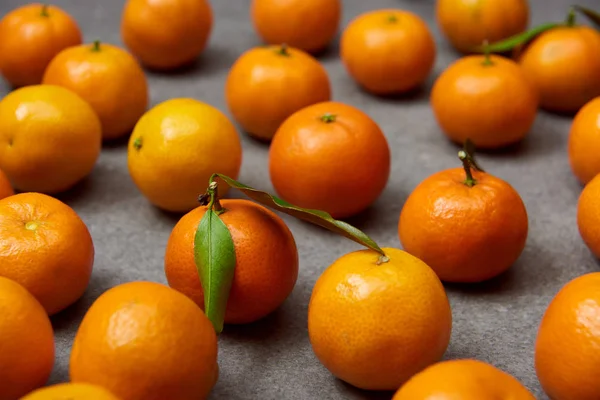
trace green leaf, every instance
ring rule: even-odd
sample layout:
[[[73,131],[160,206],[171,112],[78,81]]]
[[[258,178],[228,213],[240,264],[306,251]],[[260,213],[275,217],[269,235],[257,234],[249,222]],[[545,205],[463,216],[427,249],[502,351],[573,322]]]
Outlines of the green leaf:
[[[574,5],[576,6],[573,6],[576,10],[584,15],[599,28],[600,28],[600,13],[594,11],[582,6]]]
[[[562,25],[563,23],[550,22],[534,27],[529,30],[513,36],[501,41],[489,44],[486,50],[486,46],[482,45],[473,48],[473,51],[477,53],[484,53],[488,51],[492,53],[500,53],[510,51],[531,41],[540,34],[544,32]]]
[[[197,228],[194,240],[194,256],[204,294],[205,313],[213,325],[217,333],[221,333],[223,329],[225,313],[230,290],[233,280],[236,262],[233,240],[227,227],[210,206],[205,213]]]
[[[214,174],[230,186],[241,191],[250,198],[258,202],[263,205],[305,221],[310,222],[346,237],[377,252],[382,255],[385,255],[382,249],[369,237],[364,233],[355,227],[345,222],[334,219],[329,213],[320,210],[306,209],[291,204],[275,196],[248,186],[222,174]]]

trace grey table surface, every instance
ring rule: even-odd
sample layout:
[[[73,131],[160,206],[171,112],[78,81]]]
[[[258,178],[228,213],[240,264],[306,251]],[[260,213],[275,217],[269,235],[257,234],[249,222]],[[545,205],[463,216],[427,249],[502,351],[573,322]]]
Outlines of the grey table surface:
[[[546,399],[538,383],[533,365],[534,345],[538,324],[548,303],[563,284],[581,274],[598,270],[598,264],[582,242],[576,226],[576,204],[581,188],[569,169],[566,146],[571,118],[540,112],[531,133],[522,144],[506,152],[479,155],[480,162],[491,172],[511,183],[523,197],[531,220],[526,250],[509,272],[487,283],[476,285],[446,285],[453,311],[453,334],[445,358],[476,358],[490,363],[516,376],[540,399]],[[220,378],[210,399],[389,399],[391,394],[360,391],[334,378],[313,355],[307,334],[307,307],[313,285],[321,272],[341,255],[360,248],[354,243],[302,222],[283,216],[293,232],[300,253],[300,275],[293,293],[280,309],[262,321],[246,326],[228,327],[220,337]],[[58,197],[76,210],[87,224],[94,239],[96,254],[93,276],[86,294],[79,302],[53,318],[57,343],[57,359],[50,383],[68,381],[68,366],[71,343],[79,323],[89,305],[105,290],[120,283],[142,279],[166,283],[163,268],[164,249],[169,233],[179,217],[161,212],[150,205],[135,187],[128,174],[125,142],[105,146],[94,172],[73,190]],[[415,11],[428,22],[438,42],[438,55],[435,68],[423,90],[408,98],[383,100],[364,93],[350,80],[337,56],[337,42],[320,59],[330,74],[334,99],[357,106],[372,116],[385,132],[392,151],[392,171],[387,188],[373,207],[350,221],[373,237],[380,245],[400,247],[397,231],[397,221],[404,200],[419,182],[438,170],[457,166],[456,147],[443,137],[433,117],[427,98],[434,78],[458,56],[443,39],[434,21],[434,0],[344,0],[343,26],[356,15],[372,9],[394,7]],[[212,0],[215,23],[208,48],[195,66],[187,71],[165,74],[148,72],[152,105],[173,97],[192,97],[214,105],[229,115],[224,99],[224,82],[229,67],[243,51],[260,43],[249,21],[249,0]],[[118,28],[123,0],[54,0],[54,4],[61,6],[78,20],[87,43],[97,38],[109,43],[122,44]],[[241,132],[244,153],[240,180],[252,186],[272,191],[267,165],[268,146],[254,141]],[[530,0],[532,7],[531,24],[564,19],[569,0]],[[0,16],[26,2],[22,0],[0,0]],[[598,6],[598,0],[579,0],[581,5]],[[0,96],[10,89],[2,82]]]

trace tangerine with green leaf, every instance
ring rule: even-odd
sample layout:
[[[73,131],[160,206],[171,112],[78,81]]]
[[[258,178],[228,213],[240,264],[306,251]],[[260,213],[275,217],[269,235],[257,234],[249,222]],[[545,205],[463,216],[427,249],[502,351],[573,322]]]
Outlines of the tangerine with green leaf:
[[[13,88],[25,86],[40,84],[46,68],[55,55],[64,49],[81,44],[82,40],[82,34],[76,20],[67,12],[58,6],[34,2],[14,9],[4,15],[0,21],[0,73]]]
[[[380,9],[363,13],[352,20],[343,31],[340,42],[340,56],[345,67],[350,76],[365,90],[376,95],[390,95],[404,93],[415,89],[425,82],[432,70],[436,59],[436,47],[434,39],[427,24],[417,15],[408,11],[396,9]]]
[[[471,53],[474,47],[480,45],[485,41],[493,43],[503,40],[525,31],[529,22],[530,13],[528,0],[437,0],[436,7],[436,20],[443,34],[456,50],[465,53]]]
[[[298,253],[293,235],[283,220],[273,212],[259,204],[243,199],[224,199],[219,201],[217,197],[213,203],[200,206],[183,216],[174,227],[167,242],[164,265],[165,272],[169,285],[185,294],[206,310],[217,330],[221,331],[223,322],[229,324],[240,324],[253,322],[266,316],[276,310],[292,292],[298,277]]]
[[[342,256],[326,269],[318,279],[313,289],[308,308],[308,332],[313,351],[321,363],[336,377],[358,388],[369,390],[396,390],[412,376],[442,358],[449,343],[452,326],[451,308],[443,286],[433,270],[422,261],[406,252],[395,248],[383,248],[384,255],[370,249],[355,251]]]
[[[509,59],[494,55],[470,55],[455,61],[437,78],[432,89],[430,100],[434,115],[443,133],[453,142],[462,143],[469,138],[478,148],[495,149],[502,148],[522,140],[528,135],[537,115],[539,97],[537,91],[520,68],[518,64]]]
[[[209,320],[199,307],[186,296],[163,284],[145,281],[133,281],[114,286],[100,295],[86,312],[74,338],[69,365],[70,378],[73,383],[87,383],[105,388],[123,400],[205,400],[218,379],[219,371],[217,361],[217,336]]]
[[[275,45],[283,43],[310,53],[317,53],[325,49],[334,38],[337,32],[341,17],[342,9],[342,0],[253,0],[251,4],[251,17],[255,30],[265,43]]]
[[[471,154],[461,150],[459,154],[463,163],[463,168],[452,168],[435,173],[420,183],[410,194],[401,211],[398,228],[399,237],[404,249],[411,254],[421,259],[435,271],[442,281],[451,282],[473,283],[488,280],[509,269],[519,257],[524,249],[528,233],[528,215],[524,204],[518,192],[507,182],[493,175],[476,168]]]
[[[190,98],[173,98],[158,104],[146,112],[138,121],[129,139],[128,152],[128,168],[134,183],[147,199],[156,207],[172,212],[185,213],[197,207],[198,189],[202,182],[207,182],[215,170],[236,179],[240,171],[242,159],[242,149],[240,137],[234,125],[224,113],[209,104]],[[225,195],[229,188],[223,184],[219,190],[219,195]]]
[[[248,50],[237,59],[229,71],[226,82],[225,91],[227,105],[233,117],[248,134],[262,141],[270,141],[278,128],[291,114],[309,105],[330,100],[331,88],[327,71],[315,58],[302,50],[284,45],[269,45]]]
[[[358,214],[374,203],[384,190],[389,178],[391,155],[387,139],[378,124],[364,112],[352,106],[338,102],[323,102],[302,109],[290,116],[278,129],[271,144],[269,152],[269,168],[271,180],[277,194],[285,200],[300,207],[326,211],[336,218],[345,218]]]
[[[528,80],[532,82],[539,93],[540,99],[540,106],[546,110],[570,114],[575,113],[589,101],[600,95],[600,32],[588,26],[576,23],[574,11],[571,11],[566,24],[546,31],[540,34],[523,49],[518,56],[518,60]]]
[[[119,138],[129,134],[146,109],[149,99],[147,79],[143,70],[136,60],[129,52],[115,45],[96,42],[71,47],[62,51],[53,58],[46,69],[43,78],[43,83],[62,86],[76,93],[90,104],[97,114],[101,121],[103,138],[110,140]]]
[[[569,134],[568,143],[568,155],[571,169],[573,173],[581,183],[585,185],[600,173],[600,145],[600,95],[589,102],[577,112],[572,122]]]

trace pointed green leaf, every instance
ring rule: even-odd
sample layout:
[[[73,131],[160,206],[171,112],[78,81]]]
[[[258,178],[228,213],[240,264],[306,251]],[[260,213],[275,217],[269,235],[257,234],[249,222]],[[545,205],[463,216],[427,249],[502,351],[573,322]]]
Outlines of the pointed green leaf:
[[[544,32],[562,25],[562,23],[550,22],[534,27],[529,30],[513,36],[501,41],[489,44],[487,47],[487,51],[494,53],[500,53],[510,51],[531,41],[540,34]],[[480,45],[473,48],[473,51],[477,53],[484,53],[486,50],[486,46]]]
[[[576,5],[574,6],[573,6],[576,10],[584,15],[599,28],[600,28],[600,13],[589,9],[585,7]]]
[[[369,237],[364,233],[355,227],[345,222],[334,219],[329,213],[320,210],[306,209],[291,204],[275,196],[248,186],[222,174],[214,174],[230,186],[241,191],[247,196],[263,205],[311,223],[315,224],[346,237],[379,253],[385,255],[382,249]]]
[[[194,240],[194,256],[204,294],[204,301],[205,313],[213,325],[217,333],[222,333],[226,307],[233,280],[236,262],[233,240],[228,229],[216,212],[209,208],[205,213],[197,228]]]

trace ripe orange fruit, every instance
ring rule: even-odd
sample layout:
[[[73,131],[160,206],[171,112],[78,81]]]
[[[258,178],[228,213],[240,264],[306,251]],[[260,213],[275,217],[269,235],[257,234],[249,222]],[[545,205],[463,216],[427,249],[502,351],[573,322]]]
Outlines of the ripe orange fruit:
[[[0,102],[0,167],[12,182],[15,188],[24,192],[32,191],[53,194],[67,190],[91,173],[99,156],[101,148],[101,127],[99,119],[89,104],[70,90],[52,85],[33,85],[18,89],[6,95]]]
[[[471,55],[461,58],[449,66],[435,81],[431,95],[431,105],[436,119],[443,133],[453,142],[463,143],[469,138],[477,147],[492,149],[501,148],[520,141],[527,136],[536,118],[539,98],[536,90],[516,63],[504,57],[494,56]]]
[[[584,274],[572,280],[560,289],[547,308],[539,327],[535,349],[535,366],[538,378],[545,392],[554,400],[596,400],[600,391],[600,382],[597,378],[598,367],[600,363],[600,297],[600,272]]]
[[[320,52],[328,46],[338,31],[342,9],[341,0],[253,0],[251,4],[251,16],[254,27],[261,39],[267,44],[276,45],[283,43],[310,53]]]
[[[0,270],[0,275],[14,280],[22,285],[34,295],[50,315],[57,313],[73,303],[81,297],[86,289],[91,275],[94,259],[94,247],[91,236],[85,224],[71,207],[52,197],[37,193],[21,193],[0,200]]]
[[[89,383],[104,387],[122,399],[133,400],[199,400],[207,397],[218,377],[217,354],[217,338],[212,324],[200,309],[188,298],[179,292],[159,283],[139,281],[121,284],[106,291],[94,302],[84,317],[74,339],[70,361],[70,377],[74,383]]]
[[[129,171],[134,182],[151,203],[160,208],[174,212],[186,212],[196,208],[198,195],[208,183],[211,174],[219,172],[236,180],[241,166],[242,154],[241,142],[234,125],[219,109],[194,99],[176,98],[162,102],[145,113],[137,123],[129,140],[128,157]],[[223,184],[219,189],[219,194],[224,195],[229,189]]]
[[[596,155],[600,153],[600,96],[589,102],[581,108],[574,118],[570,130],[568,144],[568,154],[571,168],[573,173],[582,184],[586,184],[600,172],[600,160]]]
[[[285,119],[295,112],[307,106],[330,99],[331,91],[328,74],[322,65],[313,57],[301,50],[284,46],[255,47],[241,55],[231,68],[227,78],[225,92],[227,104],[234,118],[246,132],[258,139],[265,141],[270,141],[278,128]]]
[[[490,43],[497,42],[525,31],[529,22],[530,11],[528,0],[437,0],[436,9],[436,19],[442,33],[447,38],[454,48],[461,52],[467,53],[472,51],[474,46],[480,46],[486,40]]]
[[[527,77],[536,87],[540,94],[540,104],[542,108],[552,111],[567,113],[574,113],[593,98],[600,95],[600,33],[591,27],[582,26],[565,26],[552,29],[541,34],[522,50],[519,57],[520,64]]]
[[[398,228],[399,238],[405,250],[424,261],[435,271],[442,281],[453,282],[479,282],[492,278],[509,269],[519,257],[525,247],[528,231],[528,218],[525,206],[517,191],[507,182],[490,174],[479,171],[472,171],[467,167],[472,178],[468,176],[463,168],[452,168],[435,173],[420,183],[408,197],[401,211]]]
[[[505,372],[487,363],[472,359],[459,359],[439,362],[427,368],[414,376],[396,392],[392,400],[468,400],[499,399],[522,400],[535,400],[535,398],[517,379]]]
[[[421,85],[428,77],[434,65],[436,57],[436,46],[432,35],[426,23],[417,15],[407,11],[391,9],[384,9],[365,12],[351,21],[342,33],[340,45],[340,56],[347,71],[354,80],[367,91],[379,95],[396,94],[409,91]]]
[[[121,33],[122,39],[127,48],[147,67],[162,70],[172,69],[184,66],[193,62],[204,50],[208,42],[213,24],[213,14],[209,0],[127,0],[124,6],[121,19]]]
[[[0,169],[0,200],[6,197],[10,196],[14,194],[14,191],[8,178]]]
[[[82,40],[82,35],[76,21],[67,13],[59,7],[52,5],[43,5],[39,3],[32,3],[17,8],[4,15],[0,21],[0,72],[13,88],[41,83],[44,70],[53,57],[65,48],[80,44]]]
[[[600,173],[586,184],[579,197],[577,208],[577,221],[580,234],[584,242],[596,258],[600,258],[600,209],[599,205],[600,201]]]
[[[124,50],[116,46],[97,42],[71,47],[60,52],[49,64],[44,74],[43,83],[61,86],[71,90],[79,95],[91,105],[99,117],[102,125],[103,139],[115,139],[130,133],[137,121],[145,111],[148,104],[148,85],[144,72],[134,57]]]
[[[120,400],[107,390],[99,386],[83,383],[61,383],[39,389],[32,392],[19,400]]]
[[[0,399],[6,400],[17,399],[31,391],[45,384],[49,377],[54,364],[55,347],[52,325],[44,309],[36,299],[23,287],[14,281],[0,276],[0,383]]]
[[[451,309],[443,286],[434,272],[422,261],[399,249],[383,248],[390,261],[381,262],[380,255],[370,250],[355,251],[342,256],[324,271],[314,286],[308,309],[308,331],[311,344],[317,358],[336,377],[359,388],[369,390],[396,390],[413,375],[442,358],[449,343],[452,323]]]
[[[264,317],[279,307],[292,292],[298,276],[298,255],[296,245],[291,232],[282,219],[265,207],[247,200],[239,199],[225,199],[220,202],[226,210],[220,217],[231,233],[234,245],[236,260],[235,273],[226,308],[225,323],[240,324],[252,322]],[[169,285],[188,296],[200,306],[204,307],[203,292],[194,258],[194,239],[197,228],[207,208],[201,205],[181,218],[174,228],[167,243],[164,268]]]
[[[276,191],[285,200],[301,207],[323,210],[330,213],[335,218],[345,218],[356,214],[366,209],[377,199],[386,186],[390,172],[390,151],[386,138],[377,124],[367,114],[352,106],[337,102],[323,102],[303,109],[295,113],[283,123],[276,133],[270,146],[269,161],[270,177]],[[358,160],[368,160],[357,167]]]

